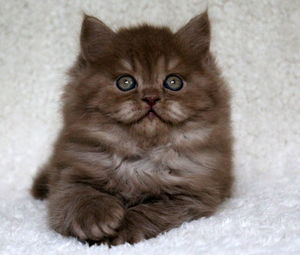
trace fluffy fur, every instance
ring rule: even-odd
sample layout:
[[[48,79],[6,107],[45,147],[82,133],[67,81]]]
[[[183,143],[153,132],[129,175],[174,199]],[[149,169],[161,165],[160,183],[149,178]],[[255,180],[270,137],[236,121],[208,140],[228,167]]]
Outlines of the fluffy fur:
[[[232,162],[229,94],[209,51],[210,29],[208,15],[205,13],[194,18],[176,33],[172,33],[168,28],[145,25],[113,31],[95,17],[85,16],[81,33],[81,52],[77,61],[70,71],[70,81],[66,86],[63,101],[64,126],[57,140],[53,154],[49,161],[41,170],[35,180],[32,190],[33,196],[40,199],[49,198],[49,222],[51,227],[63,235],[76,237],[82,240],[120,244],[126,242],[134,243],[152,237],[188,221],[212,214],[225,197],[229,196],[232,180],[231,170]],[[123,74],[130,74],[137,80],[138,88],[123,93],[115,85],[116,79]],[[163,88],[162,84],[167,74],[178,74],[184,79],[184,88],[179,91],[170,91]],[[145,98],[156,98],[156,103],[150,107]],[[150,109],[155,116],[150,118]]]

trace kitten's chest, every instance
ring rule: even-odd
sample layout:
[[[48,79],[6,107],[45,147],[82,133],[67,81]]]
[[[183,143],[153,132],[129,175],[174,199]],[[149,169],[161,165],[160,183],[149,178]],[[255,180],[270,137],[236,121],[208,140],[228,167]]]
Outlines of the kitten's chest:
[[[161,146],[146,152],[138,157],[119,159],[119,164],[115,167],[114,174],[116,179],[119,184],[117,188],[123,195],[125,197],[137,196],[138,194],[142,194],[148,193],[155,194],[160,193],[162,189],[168,185],[174,182],[178,181],[178,176],[174,175],[171,167],[172,163],[172,159],[180,160],[178,155],[176,155],[175,151],[169,146]]]
[[[186,155],[178,152],[168,145],[161,146],[147,152],[139,158],[127,159],[120,159],[119,164],[115,167],[114,174],[117,185],[116,189],[124,198],[128,199],[137,198],[145,194],[150,195],[156,195],[171,189],[175,186],[179,186],[185,183],[194,176],[208,173],[208,169]]]

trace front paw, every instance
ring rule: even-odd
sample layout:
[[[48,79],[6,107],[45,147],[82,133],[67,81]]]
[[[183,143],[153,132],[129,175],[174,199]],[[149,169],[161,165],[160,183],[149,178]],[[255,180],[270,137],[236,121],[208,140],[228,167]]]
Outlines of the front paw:
[[[112,238],[108,243],[111,245],[115,246],[116,245],[120,245],[126,243],[134,244],[146,239],[144,233],[137,229],[135,230],[130,230],[125,228],[119,231],[116,237]]]
[[[155,235],[156,234],[152,235],[150,234],[153,233],[153,227],[143,215],[138,211],[133,211],[129,210],[126,214],[122,223],[118,231],[114,237],[110,239],[110,245],[118,245],[122,244],[127,243],[133,244],[145,239],[147,239]]]
[[[124,209],[121,203],[117,199],[113,197],[100,196],[98,197],[81,198],[81,201],[75,201],[62,211],[61,208],[56,208],[50,217],[50,223],[55,230],[60,233],[67,236],[74,236],[84,241],[89,240],[99,241],[115,235],[116,231],[123,219],[124,215]]]

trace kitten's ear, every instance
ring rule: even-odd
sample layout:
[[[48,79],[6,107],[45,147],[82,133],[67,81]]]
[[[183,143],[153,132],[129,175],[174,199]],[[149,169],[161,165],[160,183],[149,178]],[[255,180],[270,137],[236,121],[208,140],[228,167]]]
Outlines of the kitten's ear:
[[[209,51],[210,41],[210,24],[208,15],[207,10],[205,12],[193,18],[184,26],[176,32],[176,36],[186,45],[188,49],[192,50],[194,54],[204,54],[208,52]]]
[[[92,16],[84,15],[84,18],[82,24],[80,40],[81,46],[81,51],[83,58],[89,62],[93,62],[96,61],[109,44],[115,34],[111,29],[98,19]]]

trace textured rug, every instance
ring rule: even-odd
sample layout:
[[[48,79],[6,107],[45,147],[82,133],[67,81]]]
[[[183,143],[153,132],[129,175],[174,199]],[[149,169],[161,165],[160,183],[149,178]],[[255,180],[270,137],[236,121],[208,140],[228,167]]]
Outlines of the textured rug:
[[[0,0],[0,255],[65,254],[79,255],[90,254],[166,254],[170,255],[223,254],[300,254],[300,83],[300,0],[231,0],[215,0],[207,2],[196,0],[148,0],[76,1],[46,0],[42,1],[26,0],[12,1]],[[233,122],[235,137],[235,161],[236,183],[233,197],[224,203],[214,216],[184,224],[180,227],[153,239],[131,246],[127,244],[111,248],[103,245],[90,247],[70,238],[64,238],[47,227],[47,202],[34,201],[27,192],[37,168],[49,155],[51,146],[60,127],[59,100],[63,84],[67,81],[64,73],[74,60],[78,50],[78,38],[82,12],[97,16],[114,28],[144,22],[156,24],[169,24],[175,30],[204,9],[207,4],[212,25],[212,49],[233,92]]]

